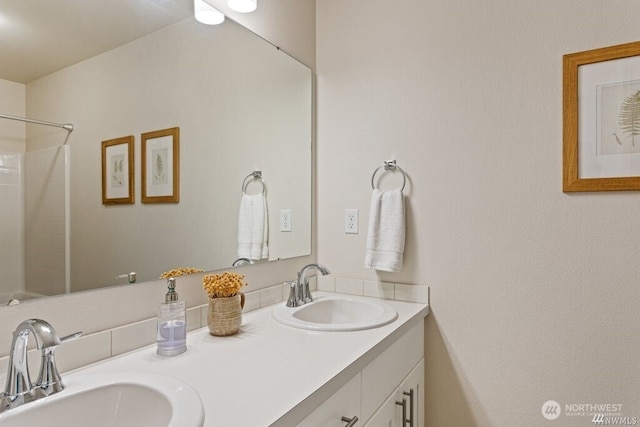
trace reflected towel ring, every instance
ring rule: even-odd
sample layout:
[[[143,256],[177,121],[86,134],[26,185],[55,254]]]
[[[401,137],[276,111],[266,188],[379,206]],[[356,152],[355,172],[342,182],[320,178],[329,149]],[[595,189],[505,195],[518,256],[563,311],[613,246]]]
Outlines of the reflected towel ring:
[[[262,171],[255,171],[248,175],[247,175],[243,181],[242,186],[242,193],[247,196],[246,189],[246,188],[250,181],[246,181],[251,178],[254,179],[259,179],[261,182],[262,186],[262,190],[261,194],[264,194],[266,190],[266,186],[263,178],[262,177]]]
[[[385,171],[392,170],[398,170],[402,174],[403,180],[402,186],[400,190],[403,191],[406,185],[406,175],[402,169],[397,165],[395,160],[387,160],[389,161],[384,161],[384,165],[376,168],[373,174],[371,179],[371,183],[372,189],[376,189],[374,182],[376,173],[381,169],[384,168]]]

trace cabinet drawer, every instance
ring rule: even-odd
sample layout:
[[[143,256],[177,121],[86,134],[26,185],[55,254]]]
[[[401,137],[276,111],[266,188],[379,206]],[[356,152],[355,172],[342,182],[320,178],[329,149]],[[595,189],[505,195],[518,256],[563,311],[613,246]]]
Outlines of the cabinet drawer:
[[[346,417],[351,418],[355,416],[361,418],[360,402],[361,396],[361,374],[359,373],[333,395],[311,413],[298,424],[299,427],[344,427],[345,423],[341,417]],[[356,425],[364,425],[360,420]]]

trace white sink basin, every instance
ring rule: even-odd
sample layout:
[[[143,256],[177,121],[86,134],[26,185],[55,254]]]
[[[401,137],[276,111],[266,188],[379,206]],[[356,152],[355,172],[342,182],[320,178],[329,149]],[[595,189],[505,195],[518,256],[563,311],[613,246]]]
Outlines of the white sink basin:
[[[276,305],[272,312],[274,319],[283,324],[298,328],[323,331],[351,331],[375,328],[390,323],[399,316],[394,308],[380,300],[360,298],[342,295],[318,297],[312,302],[299,307],[287,307],[284,303]]]
[[[128,374],[96,374],[73,377],[65,381],[66,389],[55,394],[4,412],[0,414],[0,424],[4,427],[32,426],[65,427],[113,427],[201,427],[204,423],[204,407],[196,391],[184,383],[172,377],[148,374]]]

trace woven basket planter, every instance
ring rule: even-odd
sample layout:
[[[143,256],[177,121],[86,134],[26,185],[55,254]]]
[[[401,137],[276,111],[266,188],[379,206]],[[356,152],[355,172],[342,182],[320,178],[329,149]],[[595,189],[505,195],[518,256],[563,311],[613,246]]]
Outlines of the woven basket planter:
[[[242,323],[242,309],[246,298],[242,292],[232,297],[218,298],[209,298],[208,317],[208,327],[211,334],[217,336],[226,336],[236,334],[239,330]]]

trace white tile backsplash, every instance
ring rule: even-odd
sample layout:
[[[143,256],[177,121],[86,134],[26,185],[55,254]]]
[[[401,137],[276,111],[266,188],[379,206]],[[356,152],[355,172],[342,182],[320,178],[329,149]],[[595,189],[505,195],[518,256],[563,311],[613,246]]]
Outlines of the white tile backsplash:
[[[246,293],[245,296],[245,302],[243,312],[249,312],[260,308],[260,294],[259,290],[254,292]],[[206,317],[202,325],[206,325]]]
[[[282,301],[282,288],[279,286],[274,286],[259,291],[260,293],[260,307],[264,307],[278,303]]]
[[[395,287],[393,283],[373,281],[368,281],[364,280],[364,296],[379,298],[388,299],[395,299]]]
[[[154,318],[117,328],[112,330],[112,352],[114,356],[134,350],[152,343],[156,342],[157,338],[157,319]]]
[[[64,343],[56,349],[56,360],[60,373],[74,369],[111,357],[112,353],[111,344],[111,331],[104,331],[73,340]]]
[[[428,286],[421,286],[402,284],[395,284],[395,299],[398,300],[414,302],[423,303],[428,303]]]
[[[197,329],[201,328],[201,311],[200,307],[194,307],[186,310],[186,324],[187,332]]]
[[[364,292],[363,286],[364,282],[362,279],[344,278],[339,278],[339,277],[335,279],[335,292],[340,293],[347,294],[363,296]]]
[[[335,287],[335,277],[330,275],[326,276],[319,276],[317,282],[317,287],[319,291],[334,292],[336,292]]]

